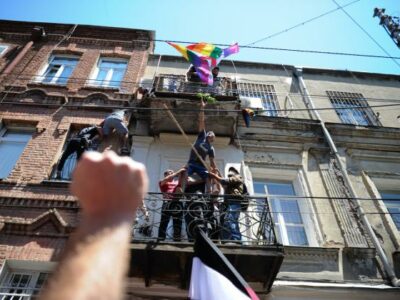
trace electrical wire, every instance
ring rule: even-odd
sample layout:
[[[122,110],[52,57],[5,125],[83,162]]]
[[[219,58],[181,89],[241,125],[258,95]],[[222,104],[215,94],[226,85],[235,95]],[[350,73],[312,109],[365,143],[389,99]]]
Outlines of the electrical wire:
[[[340,7],[325,12],[319,15],[306,20],[288,28],[277,32],[268,36],[255,41],[245,45],[246,46],[250,46],[263,41],[287,32],[291,30],[311,22],[321,18],[343,8],[359,2],[361,0],[355,0]]]
[[[347,11],[336,2],[336,0],[332,0],[338,7],[339,8],[351,19],[353,23],[357,25],[375,44],[387,55],[390,56],[390,55],[375,39],[359,24]],[[391,58],[396,65],[400,68],[400,64],[393,58]]]
[[[267,50],[272,51],[280,51],[293,52],[313,54],[336,55],[341,56],[345,56],[360,57],[369,58],[392,59],[400,59],[400,57],[391,56],[389,53],[387,56],[381,55],[368,54],[354,53],[344,52],[330,51],[326,51],[303,49],[282,48],[278,47],[265,47],[253,46],[239,45],[240,48],[245,49]],[[147,43],[154,42],[164,42],[162,43],[170,42],[184,44],[194,44],[198,42],[190,41],[173,40],[165,39],[136,39],[127,41],[117,40],[111,40],[107,39],[107,41],[119,43],[126,43],[132,45],[132,42],[143,42]],[[213,45],[223,47],[227,47],[231,46],[230,44],[220,43],[213,43]],[[88,38],[84,39],[91,40],[101,40],[103,39]],[[56,35],[60,36],[60,34],[53,34],[49,33],[48,35]],[[19,32],[14,34],[20,34]]]
[[[367,97],[364,96],[361,98],[354,96],[356,100],[363,101],[382,101],[393,102],[400,101],[400,98],[389,98]],[[73,83],[79,83],[96,82],[96,80],[85,78],[87,77],[66,77],[60,76],[59,79],[68,79],[68,84]],[[14,80],[32,80],[32,77],[37,78],[44,78],[44,75],[30,74],[25,73],[20,75],[15,76]],[[109,83],[116,82],[123,84],[129,84],[133,87],[143,86],[143,82],[139,81],[119,80],[110,80]],[[36,84],[43,85],[44,88],[49,87],[64,87],[65,85],[54,83],[44,83],[39,80],[34,80],[28,83],[30,84]],[[269,94],[280,95],[289,95],[292,97],[303,97],[302,93],[286,93],[272,92]],[[83,88],[87,87],[92,88],[99,88],[99,91],[94,91],[101,93],[100,89],[107,88],[117,89],[119,88],[108,87],[104,87],[100,85],[94,85],[86,85],[81,87]],[[237,93],[240,99],[239,88],[225,88],[223,92],[228,92]],[[318,99],[326,98],[329,99],[329,95],[314,94],[310,94],[311,97]],[[265,84],[273,81],[266,80],[268,81],[261,80],[251,80],[251,82],[256,82],[260,84]],[[351,75],[357,84],[362,84],[355,76],[353,72],[349,70],[347,70]],[[283,84],[281,80],[276,80],[275,83],[279,83]],[[199,83],[198,88],[205,87]],[[360,92],[354,91],[354,93],[363,94]],[[41,88],[36,86],[33,88]],[[13,74],[8,77],[14,76]],[[241,81],[244,79],[240,79],[240,83]]]
[[[200,112],[200,109],[191,109],[169,108],[171,109],[159,108],[144,107],[134,106],[116,106],[98,105],[94,106],[89,104],[90,105],[76,105],[68,104],[63,106],[66,108],[83,108],[87,107],[94,108],[120,109],[131,110],[154,111],[165,111],[169,110],[177,112],[181,111],[186,112]],[[317,108],[313,109],[309,108],[303,108],[291,109],[291,111],[308,111],[337,110],[358,110],[364,108],[392,107],[400,106],[400,102],[399,104],[374,105],[368,106],[360,106],[338,107],[337,108],[331,107]],[[45,104],[39,103],[15,102],[9,101],[4,101],[0,103],[1,104],[13,104],[17,105],[38,106],[54,106],[58,107],[61,104],[43,103]],[[219,113],[224,112],[242,112],[242,110],[234,109],[204,109],[205,112],[215,112]],[[288,109],[261,109],[255,111],[256,113],[269,112],[286,112]],[[118,99],[113,99],[114,101],[118,101]],[[223,101],[219,103],[224,103]]]

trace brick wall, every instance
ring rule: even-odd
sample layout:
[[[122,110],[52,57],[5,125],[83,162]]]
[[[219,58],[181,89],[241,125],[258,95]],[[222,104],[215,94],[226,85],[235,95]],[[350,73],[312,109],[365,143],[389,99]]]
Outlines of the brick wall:
[[[107,105],[123,107],[134,99],[138,81],[144,73],[149,53],[152,49],[152,33],[148,31],[90,26],[78,26],[71,38],[59,44],[60,40],[73,26],[68,24],[54,24],[23,22],[0,21],[0,42],[11,46],[0,59],[0,73],[6,67],[29,40],[31,29],[36,25],[43,26],[47,35],[45,39],[35,43],[9,75],[5,76],[0,74],[0,106],[0,119],[5,125],[9,124],[31,126],[35,131],[11,173],[6,179],[0,180],[0,265],[7,259],[54,261],[58,259],[67,239],[69,232],[75,228],[78,220],[78,206],[65,185],[50,184],[46,183],[61,154],[70,126],[99,124],[111,110]],[[128,61],[126,73],[120,89],[108,88],[88,87],[87,82],[100,56],[124,58]],[[43,84],[34,80],[46,64],[51,54],[69,54],[80,58],[66,86]],[[63,107],[67,101],[79,106],[71,108]],[[85,101],[90,104],[91,108],[81,106],[85,105]],[[37,95],[29,94],[33,89]]]

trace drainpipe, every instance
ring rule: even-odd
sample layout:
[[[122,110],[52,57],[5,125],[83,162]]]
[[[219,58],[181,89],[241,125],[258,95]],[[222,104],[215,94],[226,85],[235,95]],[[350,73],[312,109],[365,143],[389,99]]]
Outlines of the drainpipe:
[[[302,68],[295,68],[294,75],[298,78],[301,91],[307,106],[311,108],[312,112],[315,116],[320,122],[324,136],[329,145],[330,148],[333,153],[341,171],[346,184],[350,193],[350,195],[354,200],[356,204],[357,208],[357,213],[371,238],[374,246],[392,285],[396,287],[400,287],[400,280],[396,276],[394,271],[390,264],[384,251],[374,231],[365,214],[358,197],[352,184],[344,164],[340,158],[338,151],[334,142],[320,115],[315,106],[305,84],[303,77],[303,72]]]
[[[27,42],[23,48],[18,54],[11,62],[6,68],[3,72],[2,77],[4,77],[11,73],[16,66],[24,57],[34,44],[34,43],[39,41],[44,37],[46,36],[45,32],[43,27],[40,27],[36,26],[32,29],[30,41],[28,43]]]

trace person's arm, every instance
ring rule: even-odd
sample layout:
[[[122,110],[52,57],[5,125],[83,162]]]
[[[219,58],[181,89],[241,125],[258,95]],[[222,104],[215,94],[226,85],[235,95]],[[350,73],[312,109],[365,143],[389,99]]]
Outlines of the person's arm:
[[[48,285],[43,291],[40,299],[48,300],[53,299],[63,300],[78,299],[123,299],[123,292],[124,278],[129,262],[129,243],[131,236],[131,227],[137,207],[142,204],[144,196],[147,191],[148,181],[145,168],[142,164],[138,163],[127,157],[120,157],[110,151],[103,154],[92,152],[88,152],[83,155],[73,174],[73,180],[71,184],[71,191],[79,199],[82,210],[81,223],[69,242],[66,251]]]
[[[205,130],[205,121],[204,108],[206,105],[203,100],[201,100],[201,104],[199,116],[198,125],[198,129],[199,133],[204,132]]]
[[[215,161],[215,158],[210,156],[209,158],[210,162],[210,166],[213,170],[217,168]]]
[[[181,173],[187,170],[185,168],[181,168],[181,169],[163,178],[159,183],[160,186],[163,185],[171,179],[177,176]]]
[[[188,70],[186,74],[187,80],[188,81],[190,81],[192,77],[196,71],[194,67],[194,66],[191,65]]]

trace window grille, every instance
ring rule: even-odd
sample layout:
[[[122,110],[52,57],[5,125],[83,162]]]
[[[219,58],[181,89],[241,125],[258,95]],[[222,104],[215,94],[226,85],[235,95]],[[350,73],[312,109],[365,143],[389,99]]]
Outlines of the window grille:
[[[327,94],[332,104],[335,109],[337,114],[343,123],[348,124],[358,125],[365,126],[378,126],[380,125],[378,120],[369,106],[368,103],[361,93],[353,93],[333,91],[327,91]]]
[[[273,85],[260,84],[256,83],[249,83],[239,82],[238,84],[237,82],[238,88],[239,97],[244,98],[242,97],[250,98],[250,101],[255,104],[253,105],[250,104],[251,107],[257,107],[257,102],[261,100],[261,109],[266,111],[261,113],[261,115],[270,116],[279,116],[278,112],[279,106],[275,90]]]

